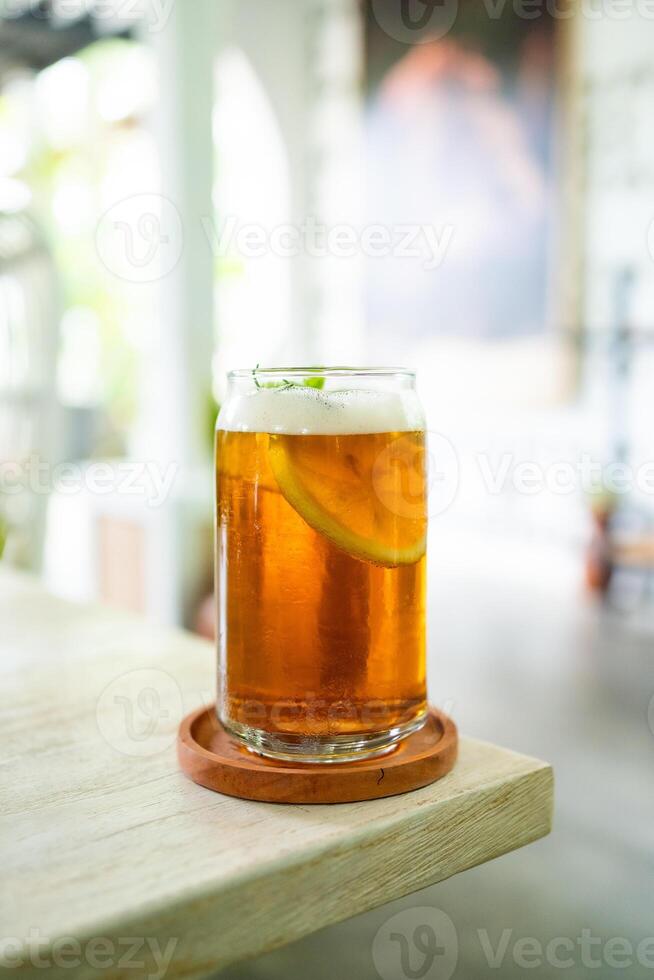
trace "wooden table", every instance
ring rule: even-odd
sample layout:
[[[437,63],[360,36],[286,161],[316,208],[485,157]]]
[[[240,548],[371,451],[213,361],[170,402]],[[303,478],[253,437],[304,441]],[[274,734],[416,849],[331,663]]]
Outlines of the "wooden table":
[[[34,580],[0,570],[0,637],[3,708],[0,838],[2,877],[1,915],[5,963],[41,977],[44,963],[64,976],[125,976],[156,975],[201,977],[226,964],[255,955],[487,861],[548,834],[552,819],[552,772],[547,764],[479,741],[463,738],[456,770],[436,784],[407,795],[366,803],[317,807],[252,803],[220,796],[187,781],[177,769],[174,744],[177,724],[187,710],[213,699],[214,663],[211,646],[187,634],[158,628],[108,608],[72,605],[46,594]]]

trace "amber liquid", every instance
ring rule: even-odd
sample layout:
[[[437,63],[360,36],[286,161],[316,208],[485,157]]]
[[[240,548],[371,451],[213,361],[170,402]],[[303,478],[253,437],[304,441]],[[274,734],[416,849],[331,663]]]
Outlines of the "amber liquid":
[[[425,556],[392,567],[354,556],[309,524],[287,500],[271,467],[270,445],[277,437],[262,433],[218,431],[216,436],[218,649],[219,655],[218,714],[232,732],[257,731],[286,740],[315,742],[393,730],[422,719],[426,706],[425,647]],[[409,494],[401,466],[382,474],[382,501],[373,483],[386,448],[400,437],[425,456],[423,432],[363,435],[308,435],[282,437],[314,469],[324,467],[325,477],[320,486],[347,487],[356,479],[360,495],[347,497],[348,522],[383,535],[401,535],[425,520],[422,505],[415,522],[395,518],[388,493]],[[420,471],[418,494],[424,496],[424,471]],[[338,490],[332,503],[338,518]]]

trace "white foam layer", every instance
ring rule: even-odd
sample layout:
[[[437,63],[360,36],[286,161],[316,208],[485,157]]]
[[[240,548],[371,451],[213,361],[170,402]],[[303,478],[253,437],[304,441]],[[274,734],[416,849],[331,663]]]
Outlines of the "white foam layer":
[[[223,406],[218,417],[218,428],[229,431],[304,434],[335,435],[424,430],[424,418],[420,404],[415,392],[408,390],[400,392],[379,392],[368,390],[349,390],[325,392],[308,387],[297,387],[271,389],[262,388],[254,392],[231,396]]]

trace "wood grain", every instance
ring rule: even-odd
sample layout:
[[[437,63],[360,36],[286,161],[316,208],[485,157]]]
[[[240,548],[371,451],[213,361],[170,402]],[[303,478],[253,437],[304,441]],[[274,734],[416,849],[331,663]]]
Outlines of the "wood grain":
[[[54,976],[124,976],[117,959],[95,971],[83,953],[89,940],[102,936],[116,951],[131,936],[174,947],[166,976],[201,977],[226,964],[282,945],[320,928],[416,890],[544,836],[551,828],[552,772],[546,764],[484,743],[461,738],[457,767],[441,781],[406,795],[336,807],[254,803],[218,795],[190,782],[180,773],[174,753],[178,723],[193,707],[213,701],[214,660],[211,648],[203,641],[97,606],[76,607],[46,594],[33,580],[0,570],[0,671],[3,695],[0,840],[3,884],[0,911],[4,935],[12,940],[11,953],[24,975],[44,973],[29,958],[37,942],[43,957],[61,937],[73,937],[84,946],[79,966],[53,966]],[[144,948],[133,977],[157,972],[151,956]]]

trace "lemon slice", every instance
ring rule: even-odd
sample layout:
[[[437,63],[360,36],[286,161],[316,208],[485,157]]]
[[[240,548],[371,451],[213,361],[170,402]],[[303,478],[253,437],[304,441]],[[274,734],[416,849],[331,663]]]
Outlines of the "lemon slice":
[[[377,434],[334,436],[270,435],[268,455],[272,471],[283,496],[308,525],[353,557],[387,567],[414,564],[424,555],[426,542],[426,517],[423,433]]]

